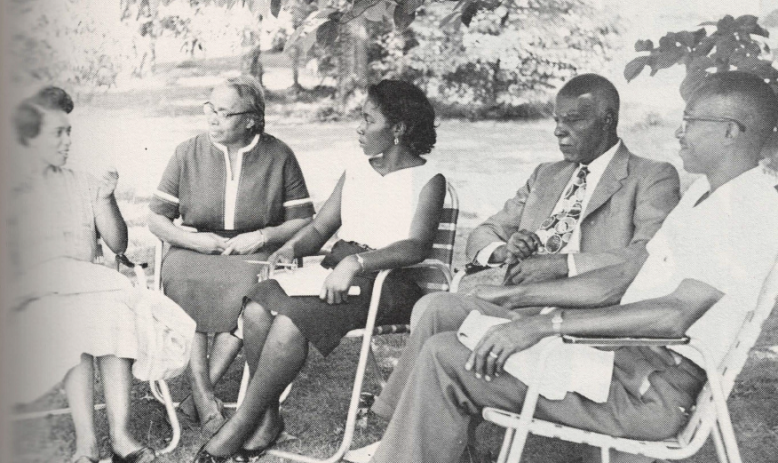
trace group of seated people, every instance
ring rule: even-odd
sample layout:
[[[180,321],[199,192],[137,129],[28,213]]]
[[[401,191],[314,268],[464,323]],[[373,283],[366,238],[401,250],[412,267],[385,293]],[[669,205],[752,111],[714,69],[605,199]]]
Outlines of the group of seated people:
[[[422,261],[430,254],[446,195],[446,179],[423,158],[436,145],[435,110],[421,90],[403,81],[385,80],[369,87],[357,133],[365,160],[346,166],[332,193],[316,214],[293,150],[265,131],[263,90],[252,77],[232,78],[215,87],[203,107],[208,130],[178,146],[150,203],[149,229],[169,245],[161,270],[164,293],[183,308],[197,324],[189,365],[191,393],[178,406],[181,419],[212,437],[195,454],[193,463],[252,461],[272,447],[285,429],[278,399],[304,366],[310,344],[326,357],[348,331],[365,325],[372,287],[378,271],[393,268],[380,297],[378,324],[411,322],[412,332],[388,383],[373,405],[373,412],[390,421],[373,462],[459,462],[472,427],[484,406],[520,411],[527,385],[502,370],[509,356],[524,351],[532,357],[541,338],[563,334],[662,337],[688,334],[702,341],[721,361],[778,255],[778,242],[768,238],[778,224],[778,173],[760,156],[778,121],[778,99],[767,84],[749,73],[723,72],[702,81],[688,102],[677,134],[684,170],[702,175],[680,199],[678,173],[672,165],[635,156],[618,136],[619,94],[611,81],[592,73],[569,79],[556,96],[554,133],[564,160],[540,164],[505,206],[470,234],[465,254],[473,265],[504,268],[503,285],[478,285],[465,294],[437,293],[426,295],[404,268]],[[102,277],[103,287],[37,295],[20,302],[15,318],[27,357],[43,358],[21,378],[36,386],[23,391],[29,401],[63,378],[76,429],[75,463],[95,462],[100,458],[92,415],[94,358],[103,375],[114,462],[149,463],[155,454],[127,432],[132,362],[138,355],[126,282]],[[114,196],[119,174],[109,172],[100,180],[64,167],[70,145],[71,98],[60,88],[47,87],[18,107],[15,120],[19,141],[31,151],[35,169],[17,193],[21,211],[45,211],[46,227],[19,226],[19,245],[18,270],[36,276],[54,260],[95,261],[98,236],[117,254],[127,248],[127,229]],[[697,354],[687,348],[618,348],[600,370],[598,401],[570,389],[558,397],[540,396],[536,417],[618,436],[657,440],[673,436],[683,424],[706,378]],[[331,269],[318,296],[289,296],[274,278],[257,283],[257,260],[281,265],[318,252],[337,233],[338,238],[320,265]],[[213,389],[242,348],[251,374],[245,400],[228,420]],[[490,328],[472,350],[460,343],[455,332],[472,311],[511,321]]]

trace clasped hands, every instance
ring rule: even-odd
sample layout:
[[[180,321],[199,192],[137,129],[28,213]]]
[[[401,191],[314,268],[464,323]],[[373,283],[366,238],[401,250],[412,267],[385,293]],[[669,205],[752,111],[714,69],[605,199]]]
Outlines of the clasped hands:
[[[264,236],[260,230],[243,233],[231,238],[226,238],[210,232],[201,232],[193,233],[189,236],[191,249],[204,254],[241,255],[251,254],[256,252],[264,246],[265,242]]]
[[[503,282],[504,285],[517,285],[523,283],[542,281],[563,277],[568,275],[567,259],[565,255],[555,254],[548,254],[538,255],[537,251],[542,247],[542,242],[536,233],[525,230],[519,230],[511,235],[506,244],[497,248],[492,255],[491,262],[498,262],[509,266]]]

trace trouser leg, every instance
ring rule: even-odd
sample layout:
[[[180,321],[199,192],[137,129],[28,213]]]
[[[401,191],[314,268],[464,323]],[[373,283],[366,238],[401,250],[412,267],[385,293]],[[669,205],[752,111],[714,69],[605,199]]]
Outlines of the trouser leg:
[[[469,313],[473,310],[477,310],[488,315],[508,317],[508,311],[501,307],[472,297],[449,293],[441,292],[427,295],[420,299],[413,308],[415,314],[418,310],[422,312],[414,329],[410,335],[399,361],[382,392],[376,399],[372,409],[377,414],[389,420],[415,365],[417,357],[426,341],[437,333],[457,330]]]

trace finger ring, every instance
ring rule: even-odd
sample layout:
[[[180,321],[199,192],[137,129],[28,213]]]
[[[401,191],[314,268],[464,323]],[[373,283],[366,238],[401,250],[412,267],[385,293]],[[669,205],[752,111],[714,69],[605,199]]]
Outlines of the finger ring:
[[[495,359],[499,357],[499,355],[493,352],[490,352],[489,355],[490,357],[495,358]]]

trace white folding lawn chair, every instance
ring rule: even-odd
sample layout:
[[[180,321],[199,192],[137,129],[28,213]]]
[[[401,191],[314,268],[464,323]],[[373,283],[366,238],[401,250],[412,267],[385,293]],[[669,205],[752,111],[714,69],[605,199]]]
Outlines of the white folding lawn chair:
[[[168,386],[165,380],[156,380],[154,381],[149,381],[149,387],[155,399],[164,405],[172,430],[171,440],[165,448],[154,451],[159,455],[168,453],[175,449],[179,442],[181,433],[180,427]],[[123,264],[134,271],[137,280],[136,285],[147,287],[147,278],[144,270],[147,266],[147,263],[137,264],[133,263],[123,254],[119,254],[115,256],[117,272]],[[21,413],[13,415],[13,420],[16,421],[46,417],[66,414],[70,414],[70,408],[57,409],[35,412]],[[105,404],[95,404],[95,410],[100,410],[105,408]],[[99,247],[99,260],[102,261],[102,251]]]
[[[519,463],[528,433],[600,447],[603,462],[609,462],[610,449],[653,458],[673,460],[688,458],[696,453],[711,435],[720,463],[741,463],[741,458],[726,402],[728,396],[748,357],[750,351],[761,332],[762,326],[776,304],[778,293],[778,262],[763,284],[756,307],[747,314],[735,342],[719,366],[715,365],[711,355],[704,346],[687,337],[676,339],[594,338],[570,336],[547,338],[542,341],[545,345],[539,361],[541,368],[534,383],[530,385],[520,414],[493,408],[485,408],[482,415],[485,419],[506,428],[498,463]],[[698,397],[694,411],[688,422],[674,438],[661,441],[649,441],[615,437],[533,418],[539,392],[539,386],[543,372],[547,366],[544,360],[552,350],[563,343],[572,343],[596,346],[660,346],[688,344],[703,355],[708,381]]]
[[[385,382],[375,357],[372,341],[375,335],[409,332],[409,325],[375,325],[378,308],[384,281],[392,270],[382,270],[377,276],[373,289],[365,328],[351,331],[345,336],[351,338],[362,338],[361,348],[341,445],[333,455],[325,459],[320,459],[305,455],[274,449],[269,450],[268,454],[278,457],[296,461],[314,463],[325,462],[332,463],[340,461],[350,448],[353,439],[362,393],[365,372],[369,364],[383,386]],[[408,268],[413,269],[415,279],[425,292],[446,291],[450,289],[452,278],[453,247],[455,239],[459,208],[456,192],[451,184],[447,182],[447,193],[431,255],[421,263]],[[245,388],[241,387],[242,392],[238,397],[242,398]]]

